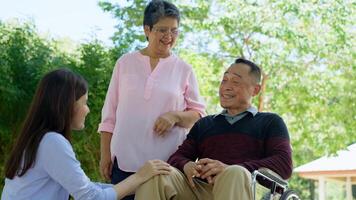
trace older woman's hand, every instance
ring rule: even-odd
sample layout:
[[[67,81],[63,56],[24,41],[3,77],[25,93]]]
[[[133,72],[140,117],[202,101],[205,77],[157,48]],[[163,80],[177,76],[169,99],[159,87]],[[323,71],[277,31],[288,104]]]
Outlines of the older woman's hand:
[[[156,121],[154,125],[153,130],[159,135],[163,135],[172,128],[175,124],[179,122],[180,119],[179,119],[178,115],[174,112],[169,112],[162,114]]]

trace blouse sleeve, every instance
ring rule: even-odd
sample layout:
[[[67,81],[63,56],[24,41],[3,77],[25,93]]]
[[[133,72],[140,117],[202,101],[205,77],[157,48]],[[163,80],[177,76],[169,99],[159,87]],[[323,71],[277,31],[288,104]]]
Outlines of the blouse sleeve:
[[[205,104],[199,93],[199,89],[197,81],[195,75],[193,71],[190,72],[192,73],[189,73],[185,90],[184,95],[184,96],[187,106],[186,110],[192,110],[197,111],[200,115],[202,117],[206,115],[205,110]]]
[[[109,86],[106,96],[103,108],[102,109],[102,117],[101,122],[99,125],[98,131],[101,132],[103,132],[101,131],[113,133],[116,121],[116,111],[118,104],[118,100],[119,92],[118,88],[119,88],[119,63],[118,61],[114,68]]]
[[[38,150],[38,161],[41,166],[48,174],[53,180],[57,182],[64,188],[77,200],[113,200],[117,198],[117,194],[112,185],[110,186],[91,182],[82,169],[79,162],[76,158],[71,145],[62,135],[58,134],[51,134],[53,135],[45,136],[43,139]]]

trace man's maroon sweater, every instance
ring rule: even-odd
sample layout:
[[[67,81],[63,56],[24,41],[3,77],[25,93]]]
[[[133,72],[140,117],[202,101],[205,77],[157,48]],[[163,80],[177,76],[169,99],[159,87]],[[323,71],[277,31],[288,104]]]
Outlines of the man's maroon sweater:
[[[204,117],[197,122],[190,131],[187,138],[174,154],[169,158],[168,163],[182,171],[185,164],[189,161],[194,161],[197,159],[208,158],[218,160],[229,165],[241,165],[251,172],[259,168],[264,167],[268,168],[279,174],[282,178],[286,179],[290,177],[292,172],[292,161],[291,154],[292,154],[288,131],[286,126],[282,119],[277,115],[272,113],[264,113],[258,112],[254,117],[250,112],[238,121],[231,125],[223,115],[212,115]]]

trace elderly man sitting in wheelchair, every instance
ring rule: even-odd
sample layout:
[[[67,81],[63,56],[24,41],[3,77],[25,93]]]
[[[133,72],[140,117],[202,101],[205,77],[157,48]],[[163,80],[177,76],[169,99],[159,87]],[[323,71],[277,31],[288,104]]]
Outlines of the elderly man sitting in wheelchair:
[[[249,200],[255,198],[254,190],[254,184],[257,180],[270,187],[271,195],[263,198],[272,200],[273,193],[278,192],[283,196],[286,191],[286,182],[274,175],[264,168],[272,170],[284,179],[288,179],[291,175],[292,171],[291,147],[287,128],[281,117],[272,113],[259,112],[251,104],[252,98],[260,92],[261,70],[257,65],[247,59],[238,58],[225,72],[219,88],[220,104],[224,109],[221,113],[204,117],[195,124],[190,131],[187,138],[174,154],[167,161],[176,168],[168,175],[162,175],[156,176],[141,186],[136,192],[136,199],[141,200],[239,200]],[[286,194],[291,194],[289,190]]]

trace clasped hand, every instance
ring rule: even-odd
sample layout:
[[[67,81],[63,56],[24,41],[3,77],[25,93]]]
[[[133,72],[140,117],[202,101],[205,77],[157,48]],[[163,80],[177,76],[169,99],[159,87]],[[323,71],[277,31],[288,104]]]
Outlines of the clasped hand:
[[[195,177],[207,180],[208,184],[214,184],[216,178],[218,174],[222,172],[228,165],[225,164],[217,160],[209,159],[210,158],[205,158],[195,162],[191,161],[184,165],[184,172],[188,180],[190,185],[195,188],[195,185],[193,179]]]

